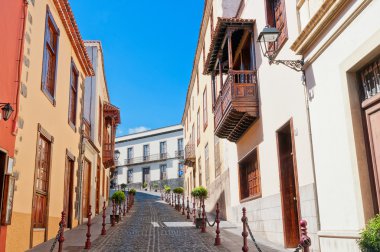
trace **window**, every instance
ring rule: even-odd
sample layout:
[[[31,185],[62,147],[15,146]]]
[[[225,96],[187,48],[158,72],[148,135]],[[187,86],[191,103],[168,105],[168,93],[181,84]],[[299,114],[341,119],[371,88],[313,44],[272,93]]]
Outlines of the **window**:
[[[279,38],[278,39],[277,44],[278,50],[284,44],[288,37],[287,25],[286,21],[285,0],[266,0],[266,9],[267,23],[272,27],[276,27],[281,33]],[[274,45],[269,45],[270,47]]]
[[[196,79],[197,83],[197,94],[199,94],[199,70],[197,69]]]
[[[149,161],[150,150],[149,145],[144,145],[143,148],[143,160],[145,161]]]
[[[209,153],[208,144],[206,144],[205,149],[205,173],[206,181],[206,185],[209,185],[210,181],[210,177],[209,164]]]
[[[47,208],[48,202],[47,202],[49,191],[49,180],[50,168],[51,146],[51,142],[40,133],[38,138],[37,157],[37,163],[35,178],[35,184],[33,216],[33,228],[45,228],[47,223],[46,217],[47,213]]]
[[[101,144],[101,140],[102,126],[102,120],[103,120],[102,116],[102,112],[103,108],[102,103],[100,97],[99,98],[99,111],[98,126],[98,138],[99,144]]]
[[[49,9],[47,9],[45,29],[44,48],[43,65],[42,74],[42,78],[41,82],[43,91],[50,101],[55,105],[55,90],[57,59],[59,36],[59,30],[57,26]]]
[[[181,177],[179,178],[183,177],[184,173],[183,167],[184,167],[183,163],[178,163],[178,177]]]
[[[380,57],[373,62],[363,68],[359,73],[362,86],[361,87],[363,93],[362,97],[362,101],[370,98],[380,93]]]
[[[166,164],[162,164],[161,166],[160,164],[160,180],[166,180],[167,178],[167,173],[166,169],[167,171],[167,166]]]
[[[177,141],[177,149],[178,153],[177,157],[183,157],[184,154],[183,151],[184,153],[183,149],[184,151],[183,144],[183,138],[179,138]]]
[[[75,66],[74,62],[72,60],[71,65],[70,85],[69,102],[69,124],[73,127],[77,126],[76,125],[77,105],[77,96],[78,80],[79,74],[77,69]]]
[[[200,109],[198,109],[197,116],[197,145],[199,145],[200,141]]]
[[[128,183],[133,183],[133,169],[129,169],[128,171],[127,182]]]
[[[127,150],[127,164],[133,163],[133,159],[134,155],[133,151],[133,147],[129,147]]]
[[[205,131],[208,125],[208,121],[207,104],[207,87],[206,87],[203,93],[203,130]]]
[[[258,153],[256,149],[251,153],[243,160],[239,163],[240,185],[240,200],[253,197],[257,197],[261,195],[260,174],[258,160]]]
[[[160,159],[166,159],[167,157],[167,145],[166,141],[162,141],[164,142],[160,142]]]

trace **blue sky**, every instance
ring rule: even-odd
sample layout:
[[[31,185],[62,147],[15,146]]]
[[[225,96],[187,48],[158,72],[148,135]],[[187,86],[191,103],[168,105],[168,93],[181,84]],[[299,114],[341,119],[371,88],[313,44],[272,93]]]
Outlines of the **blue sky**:
[[[187,0],[183,1],[165,0],[158,1],[148,0],[133,1],[129,0],[108,1],[100,0],[70,0],[71,5],[83,38],[87,40],[101,40],[104,52],[106,76],[112,103],[120,108],[122,123],[118,129],[118,135],[123,135],[143,129],[151,129],[180,123],[186,96],[188,82],[190,77],[202,14],[204,0]]]

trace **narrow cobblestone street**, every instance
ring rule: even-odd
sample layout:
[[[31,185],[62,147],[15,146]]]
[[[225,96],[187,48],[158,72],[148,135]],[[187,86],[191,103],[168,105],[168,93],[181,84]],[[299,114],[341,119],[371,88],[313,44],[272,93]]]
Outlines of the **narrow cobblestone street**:
[[[195,229],[191,222],[163,201],[158,196],[142,193],[137,193],[135,204],[131,211],[124,221],[111,230],[109,234],[105,237],[101,237],[93,243],[92,251],[131,251],[135,252],[140,251],[229,251],[222,246],[214,247],[214,237],[209,233],[201,234],[199,229]]]

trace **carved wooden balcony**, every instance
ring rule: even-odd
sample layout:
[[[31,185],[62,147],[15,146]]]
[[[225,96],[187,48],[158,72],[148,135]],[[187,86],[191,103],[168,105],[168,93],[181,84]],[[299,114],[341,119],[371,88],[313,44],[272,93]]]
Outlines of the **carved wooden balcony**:
[[[195,144],[190,144],[190,143],[185,146],[185,164],[189,166],[192,166],[196,159],[195,152]]]
[[[215,135],[221,138],[226,138],[230,141],[235,142],[240,138],[249,127],[259,116],[259,104],[256,71],[250,70],[229,70],[227,78],[216,101],[214,109],[214,115]]]

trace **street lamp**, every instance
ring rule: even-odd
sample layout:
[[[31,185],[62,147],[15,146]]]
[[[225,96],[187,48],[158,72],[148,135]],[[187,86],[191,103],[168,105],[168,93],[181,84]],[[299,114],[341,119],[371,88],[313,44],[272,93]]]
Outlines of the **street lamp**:
[[[278,65],[278,64],[282,64],[294,70],[299,71],[303,71],[303,67],[304,63],[303,60],[276,60],[275,57],[277,56],[278,52],[276,44],[279,37],[281,33],[278,29],[274,27],[266,26],[259,35],[258,38],[257,42],[261,43],[260,44],[260,47],[262,51],[264,56],[268,58],[270,64],[274,63]],[[268,49],[268,44],[273,44],[269,47]]]
[[[10,117],[14,110],[13,109],[11,105],[9,104],[11,103],[0,103],[0,105],[2,112],[2,119],[3,117],[4,121],[7,121]]]

